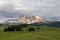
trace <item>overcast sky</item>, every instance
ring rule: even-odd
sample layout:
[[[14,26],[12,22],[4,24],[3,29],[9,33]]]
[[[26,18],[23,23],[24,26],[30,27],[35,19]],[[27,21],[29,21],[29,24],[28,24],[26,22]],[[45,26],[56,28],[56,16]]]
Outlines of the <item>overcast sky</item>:
[[[16,18],[20,15],[33,16],[33,15],[40,16],[49,20],[60,20],[60,0],[0,0],[0,19],[2,19],[2,20],[6,18]]]

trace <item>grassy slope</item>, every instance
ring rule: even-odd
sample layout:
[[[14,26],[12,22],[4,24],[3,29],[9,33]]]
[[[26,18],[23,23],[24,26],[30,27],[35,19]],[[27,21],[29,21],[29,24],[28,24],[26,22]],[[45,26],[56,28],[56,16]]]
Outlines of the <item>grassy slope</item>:
[[[60,28],[56,28],[46,27],[41,27],[41,29],[35,32],[6,32],[0,31],[0,40],[60,40]],[[4,29],[4,27],[0,27],[0,30]]]

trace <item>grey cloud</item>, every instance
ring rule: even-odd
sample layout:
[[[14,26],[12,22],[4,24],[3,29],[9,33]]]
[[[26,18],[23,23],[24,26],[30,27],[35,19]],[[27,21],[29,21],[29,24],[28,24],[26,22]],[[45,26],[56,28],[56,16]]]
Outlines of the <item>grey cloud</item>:
[[[10,18],[13,17],[18,17],[20,15],[32,16],[35,15],[40,16],[44,18],[46,18],[46,19],[51,17],[52,18],[58,16],[56,17],[60,17],[59,13],[60,15],[60,8],[59,3],[60,5],[59,1],[55,0],[5,0],[6,1],[6,5],[5,3],[4,6],[0,7],[0,15],[6,17]],[[1,1],[5,1],[3,0],[1,0]],[[58,20],[58,19],[57,18],[57,20]]]

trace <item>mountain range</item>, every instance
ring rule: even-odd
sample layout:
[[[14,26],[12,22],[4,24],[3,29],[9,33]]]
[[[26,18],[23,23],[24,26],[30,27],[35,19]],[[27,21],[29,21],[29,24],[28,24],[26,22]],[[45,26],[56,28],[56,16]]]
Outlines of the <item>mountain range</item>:
[[[25,23],[30,24],[38,22],[45,22],[47,21],[42,18],[38,16],[34,16],[30,17],[29,18],[22,15],[22,17],[21,15],[18,19],[20,23]]]
[[[54,21],[46,20],[41,17],[37,16],[27,17],[23,15],[20,16],[16,19],[8,19],[2,24],[7,24],[11,25],[15,24],[13,25],[20,24],[30,24],[34,26],[49,26],[60,27],[60,21]]]

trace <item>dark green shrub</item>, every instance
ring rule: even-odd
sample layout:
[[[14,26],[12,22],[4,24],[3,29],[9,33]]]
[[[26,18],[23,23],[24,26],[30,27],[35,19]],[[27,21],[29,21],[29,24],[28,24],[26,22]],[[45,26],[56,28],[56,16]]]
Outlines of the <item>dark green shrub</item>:
[[[9,29],[7,28],[5,28],[4,31],[5,32]]]
[[[15,31],[15,28],[13,27],[8,27],[7,31]]]
[[[40,29],[40,27],[37,27],[37,29]]]
[[[16,31],[22,31],[21,28],[17,27],[16,26]]]
[[[8,27],[7,31],[11,31],[11,27]]]
[[[29,27],[28,30],[29,32],[34,31],[35,31],[35,28],[33,27]]]

